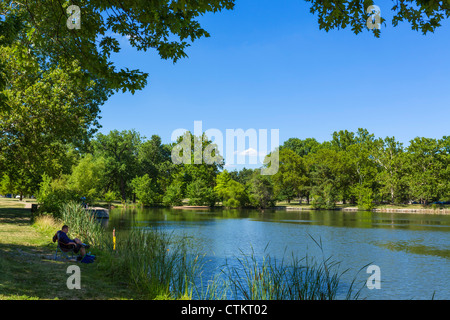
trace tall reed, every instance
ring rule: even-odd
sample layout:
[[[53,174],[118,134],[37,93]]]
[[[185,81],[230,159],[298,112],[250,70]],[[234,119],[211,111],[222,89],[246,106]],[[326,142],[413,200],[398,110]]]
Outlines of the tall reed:
[[[207,289],[202,291],[202,298],[217,297],[224,299],[267,300],[336,300],[346,285],[345,297],[341,294],[339,297],[347,300],[359,298],[362,285],[359,290],[355,289],[356,276],[364,267],[357,272],[350,284],[343,284],[341,277],[350,270],[339,271],[340,263],[322,255],[322,260],[307,255],[301,259],[293,255],[287,260],[286,251],[281,259],[276,259],[265,253],[261,259],[257,257],[252,249],[251,254],[245,254],[241,251],[241,255],[235,258],[238,263],[226,263],[222,270],[222,279],[216,278],[208,283]],[[323,254],[322,245],[318,243]],[[212,292],[218,289],[222,292]]]
[[[75,202],[69,202],[69,203],[62,205],[61,212],[60,210],[62,220],[69,226],[69,231],[73,237],[76,237],[80,239],[84,242],[100,248],[103,248],[105,245],[105,231],[103,227],[98,223],[96,218],[83,208],[82,206]]]

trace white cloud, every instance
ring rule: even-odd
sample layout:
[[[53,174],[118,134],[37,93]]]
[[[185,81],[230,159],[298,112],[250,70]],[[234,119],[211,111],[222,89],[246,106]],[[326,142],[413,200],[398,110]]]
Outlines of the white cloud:
[[[262,152],[259,152],[253,148],[249,148],[239,153],[239,155],[244,156],[266,156],[266,154]],[[235,155],[237,152],[236,150]]]

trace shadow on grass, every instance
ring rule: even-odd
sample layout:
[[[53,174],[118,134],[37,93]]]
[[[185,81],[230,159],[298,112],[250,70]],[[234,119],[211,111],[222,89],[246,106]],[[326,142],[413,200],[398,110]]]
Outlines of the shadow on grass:
[[[128,299],[139,298],[130,290],[126,284],[106,278],[102,274],[96,263],[90,264],[84,264],[71,261],[57,261],[53,260],[54,248],[49,246],[47,247],[33,247],[20,245],[0,244],[0,299],[42,299],[87,300]],[[72,274],[67,272],[69,266],[76,265],[80,267],[81,283],[81,289],[70,290],[67,286],[67,280]]]
[[[30,209],[20,208],[0,208],[0,223],[3,223],[19,225],[29,225],[31,221],[31,213]]]
[[[0,299],[68,299],[73,300],[94,299],[98,300],[139,298],[125,283],[111,280],[103,274],[97,260],[92,264],[83,264],[70,261],[53,261],[56,245],[51,240],[45,241],[44,236],[31,230],[31,213],[29,209],[17,208],[0,208],[0,236],[4,235],[0,242]],[[67,280],[73,273],[67,273],[67,268],[71,265],[79,265],[81,274],[81,289],[70,290],[67,286]]]

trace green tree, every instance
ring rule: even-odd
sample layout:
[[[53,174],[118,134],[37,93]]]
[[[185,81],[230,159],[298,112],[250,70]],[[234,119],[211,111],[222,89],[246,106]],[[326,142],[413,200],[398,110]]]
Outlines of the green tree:
[[[340,151],[345,151],[347,148],[356,143],[355,134],[352,132],[347,131],[349,130],[340,130],[339,132],[335,131],[332,135],[331,145],[335,150]]]
[[[303,140],[302,140],[298,138],[291,138],[284,142],[284,144],[280,147],[280,151],[284,149],[285,148],[287,148],[293,151],[298,155],[302,157],[307,156],[308,154],[316,152],[320,147],[320,144],[316,139],[312,138],[307,138]]]
[[[37,200],[40,206],[38,210],[42,213],[47,213],[55,216],[60,218],[60,210],[65,203],[72,201],[80,201],[79,196],[68,187],[68,176],[64,175],[58,178],[53,179],[45,173],[42,178],[37,196]]]
[[[337,151],[333,149],[326,149],[324,148],[309,156],[307,160],[310,166],[312,186],[311,193],[313,196],[315,205],[324,205],[328,208],[333,208],[339,198],[343,199],[348,195],[351,188],[350,182],[354,180],[352,176],[352,168],[349,156],[345,151]]]
[[[213,188],[208,185],[204,180],[195,180],[187,185],[186,192],[186,196],[189,200],[188,204],[194,206],[214,206],[217,200]]]
[[[160,136],[154,135],[153,135],[150,140],[143,141],[139,146],[138,157],[139,175],[148,174],[156,185],[157,192],[163,193],[166,191],[172,180],[172,174],[176,172],[176,168],[171,159],[171,150],[169,145],[162,144]]]
[[[184,194],[186,189],[183,182],[177,179],[173,180],[171,184],[170,184],[165,192],[163,197],[163,201],[164,205],[169,206],[179,206],[183,204]]]
[[[309,178],[306,173],[306,167],[305,162],[302,157],[290,149],[282,148],[279,154],[279,170],[272,178],[275,194],[278,200],[286,200],[290,203],[293,198],[299,198],[306,189],[309,181]]]
[[[153,206],[161,204],[163,196],[159,194],[155,184],[147,173],[143,176],[134,178],[131,182],[132,189],[140,203],[144,206]]]
[[[248,191],[250,204],[255,207],[260,208],[266,208],[275,206],[276,198],[274,192],[274,188],[272,182],[268,176],[262,175],[258,173],[260,172],[255,171],[254,175],[248,183]]]
[[[101,79],[109,89],[116,91],[120,90],[134,92],[146,86],[148,74],[139,70],[117,69],[110,54],[121,52],[120,42],[124,40],[139,51],[156,50],[161,58],[176,61],[187,56],[186,50],[195,40],[211,36],[201,26],[197,18],[205,13],[233,9],[235,1],[227,0],[193,1],[149,1],[145,0],[123,1],[108,1],[104,0],[86,1],[75,1],[32,0],[30,1],[0,1],[0,20],[10,21],[12,17],[19,17],[21,28],[7,28],[7,36],[16,35],[21,42],[42,58],[42,64],[54,66],[58,65],[62,66],[69,61],[79,61],[83,69],[94,79]],[[67,12],[68,6],[74,4],[80,7],[81,20],[80,29],[68,29],[67,22],[72,12]],[[14,25],[11,21],[8,26]]]
[[[378,138],[374,143],[374,147],[372,150],[372,158],[374,162],[378,167],[377,180],[381,187],[380,190],[382,194],[387,194],[390,203],[396,203],[408,200],[406,194],[407,182],[405,178],[406,174],[406,158],[402,142],[396,141],[395,137],[387,137],[384,139]]]
[[[247,205],[249,201],[245,186],[238,182],[232,179],[230,174],[226,169],[224,171],[218,174],[216,178],[216,185],[214,189],[219,199],[221,199],[223,206],[227,207],[234,208],[242,207]]]
[[[100,157],[104,159],[106,168],[105,173],[106,185],[106,189],[111,190],[118,191],[123,201],[127,201],[127,197],[131,195],[131,188],[130,183],[133,178],[137,176],[139,171],[138,166],[138,152],[142,139],[139,133],[134,130],[125,130],[121,132],[114,130],[106,134],[98,133],[92,144],[94,151],[94,157]]]
[[[111,205],[113,201],[117,199],[117,196],[115,192],[111,190],[109,191],[108,191],[104,194],[103,199],[105,201],[108,203],[108,207],[111,208]]]
[[[447,182],[442,179],[444,173],[447,168],[446,164],[447,156],[446,150],[443,147],[442,141],[429,138],[418,137],[410,141],[408,148],[407,164],[408,170],[408,182],[412,197],[425,205],[434,200],[439,200],[446,192]]]
[[[103,185],[104,187],[104,174],[106,170],[106,164],[104,158],[98,158],[94,159],[93,155],[88,153],[73,167],[71,175],[68,178],[68,184],[69,188],[81,197],[85,197],[88,203],[92,203],[101,196]]]
[[[359,209],[362,210],[368,211],[372,210],[375,206],[374,201],[374,193],[372,189],[372,188],[365,187],[362,185],[357,185],[355,188],[355,193],[357,197],[357,204]]]
[[[175,165],[175,169],[171,172],[173,180],[178,180],[182,182],[182,186],[187,188],[182,192],[188,198],[192,198],[189,203],[206,203],[210,204],[214,201],[212,195],[215,184],[216,177],[223,165],[223,157],[218,153],[216,145],[203,133],[202,136],[195,136],[188,132],[179,137],[176,143],[171,144],[171,156],[172,160],[177,157],[184,158],[187,160]],[[217,156],[218,161],[214,161],[207,163],[204,158],[205,154]]]
[[[96,84],[85,77],[83,72],[76,63],[72,63],[70,73],[57,67],[42,69],[37,58],[31,54],[22,46],[15,44],[8,47],[0,47],[0,59],[4,66],[2,72],[8,80],[2,91],[3,103],[0,107],[0,167],[3,172],[7,171],[13,181],[20,182],[21,193],[36,191],[44,173],[56,177],[71,170],[68,159],[72,157],[70,152],[74,147],[81,148],[92,135],[98,126],[97,118],[100,105],[106,100],[106,95]]]
[[[244,185],[250,180],[253,175],[254,171],[253,169],[245,168],[245,167],[240,170],[236,170],[229,172],[231,178],[236,181]]]

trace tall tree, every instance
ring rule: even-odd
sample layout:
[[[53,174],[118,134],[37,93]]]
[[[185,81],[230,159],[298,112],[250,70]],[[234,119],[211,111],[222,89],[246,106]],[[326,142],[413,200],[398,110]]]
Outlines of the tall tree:
[[[0,60],[4,66],[1,73],[6,80],[6,84],[1,91],[4,103],[0,105],[0,169],[8,170],[13,180],[21,181],[21,186],[29,191],[35,190],[43,173],[55,177],[64,172],[65,157],[72,147],[80,147],[89,139],[98,127],[98,119],[99,106],[106,100],[107,95],[103,89],[87,78],[78,65],[74,63],[70,72],[66,72],[57,67],[43,70],[38,62],[38,58],[30,54],[27,49],[17,43],[8,47],[0,47]]]
[[[249,202],[247,193],[244,185],[232,179],[230,174],[226,169],[224,171],[218,174],[216,178],[216,185],[214,189],[218,197],[222,202],[223,206],[228,207],[234,208],[246,206]]]
[[[161,58],[175,61],[187,56],[186,50],[194,40],[211,36],[198,22],[198,17],[208,12],[216,12],[234,8],[234,1],[228,0],[193,1],[173,1],[169,0],[159,1],[135,0],[131,1],[87,0],[70,1],[66,0],[31,0],[27,1],[0,1],[0,17],[7,19],[11,17],[20,17],[22,25],[18,38],[45,59],[42,64],[61,65],[61,62],[79,61],[83,69],[94,78],[105,80],[108,87],[116,91],[120,90],[134,92],[146,86],[148,74],[139,70],[116,69],[110,55],[121,51],[120,41],[125,41],[138,50],[146,51],[155,48]]]
[[[372,151],[372,156],[374,161],[379,168],[377,179],[381,186],[381,193],[389,195],[389,200],[391,203],[400,202],[405,199],[403,194],[406,187],[405,175],[406,173],[406,159],[403,144],[395,139],[395,137],[387,137],[384,139],[379,138],[375,142]]]
[[[121,132],[114,130],[106,134],[98,133],[92,143],[95,156],[105,158],[105,163],[106,169],[105,176],[107,180],[107,188],[111,190],[118,190],[124,202],[131,193],[131,188],[130,184],[132,179],[136,177],[138,172],[138,151],[142,141],[140,134],[134,130],[125,130]]]
[[[438,200],[446,191],[447,183],[441,178],[446,171],[447,167],[446,163],[447,155],[446,151],[441,141],[429,138],[417,137],[410,141],[408,148],[408,180],[411,193],[414,198],[422,203],[426,204],[433,200]]]
[[[294,198],[299,198],[306,189],[309,179],[306,172],[306,167],[304,159],[293,151],[286,148],[281,148],[279,155],[280,159],[278,172],[272,177],[275,195],[277,196],[278,200],[286,200],[289,202]]]
[[[150,140],[147,140],[140,144],[138,154],[139,168],[140,174],[147,174],[152,180],[158,192],[163,193],[166,191],[172,180],[172,175],[176,170],[175,166],[172,162],[171,157],[171,150],[169,145],[162,144],[160,136],[153,135]]]
[[[302,157],[303,157],[311,153],[315,152],[320,148],[320,144],[316,139],[312,138],[307,138],[303,140],[302,140],[298,138],[290,138],[284,142],[283,146],[280,147],[280,152],[283,148],[287,148],[293,151],[298,155]]]

